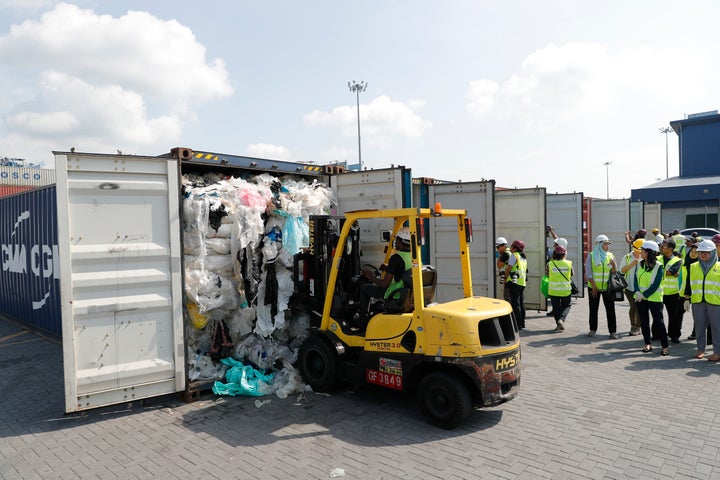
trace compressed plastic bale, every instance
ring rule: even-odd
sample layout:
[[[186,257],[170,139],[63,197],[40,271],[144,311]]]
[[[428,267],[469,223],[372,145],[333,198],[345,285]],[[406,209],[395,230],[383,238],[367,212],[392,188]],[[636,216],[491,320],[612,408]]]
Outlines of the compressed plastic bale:
[[[186,268],[197,270],[208,270],[217,272],[232,273],[233,269],[233,259],[231,255],[219,255],[209,254],[202,257],[189,255],[185,257]]]
[[[229,255],[231,251],[231,242],[230,238],[205,238],[206,251],[211,254],[224,255]]]
[[[214,228],[209,228],[207,233],[206,238],[230,238],[232,235],[233,226],[229,223],[222,223],[217,230],[213,229]]]

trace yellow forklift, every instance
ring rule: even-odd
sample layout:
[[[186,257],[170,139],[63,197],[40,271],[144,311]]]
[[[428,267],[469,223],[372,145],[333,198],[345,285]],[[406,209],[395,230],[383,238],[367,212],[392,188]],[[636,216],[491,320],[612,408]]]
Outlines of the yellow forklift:
[[[475,407],[490,407],[509,401],[517,395],[520,377],[520,345],[519,332],[509,304],[499,299],[473,296],[469,252],[469,244],[472,240],[472,225],[464,210],[444,210],[438,203],[434,208],[348,211],[343,217],[311,216],[309,249],[295,257],[295,294],[291,305],[311,312],[311,328],[299,350],[298,365],[304,380],[314,391],[327,392],[338,388],[341,384],[372,385],[398,391],[415,392],[422,412],[430,423],[449,430],[461,424]],[[388,218],[395,223],[384,239],[393,246],[396,233],[404,226],[410,229],[412,265],[403,276],[403,286],[393,295],[372,305],[370,318],[365,329],[354,328],[353,318],[357,318],[359,289],[364,280],[361,271],[359,238],[360,224]],[[442,241],[456,245],[443,245],[444,254],[452,250],[457,259],[457,268],[447,274],[462,275],[462,289],[454,300],[438,304],[434,299],[438,272],[422,262],[422,247],[425,243],[425,229],[432,220],[443,224]],[[393,253],[392,248],[385,247],[385,265]]]

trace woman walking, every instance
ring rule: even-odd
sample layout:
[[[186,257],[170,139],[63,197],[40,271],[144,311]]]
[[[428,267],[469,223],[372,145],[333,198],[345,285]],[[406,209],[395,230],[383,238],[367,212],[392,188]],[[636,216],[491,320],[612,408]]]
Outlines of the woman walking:
[[[636,268],[635,278],[634,295],[640,320],[644,344],[642,352],[647,353],[652,352],[651,334],[660,339],[662,348],[661,355],[665,356],[669,354],[668,345],[668,337],[663,318],[663,289],[664,269],[662,264],[656,260],[659,252],[659,247],[655,241],[647,240],[642,244],[641,261]],[[652,329],[650,323],[650,315],[652,315]]]
[[[553,315],[556,322],[556,327],[555,332],[564,332],[564,324],[569,313],[571,304],[571,294],[572,262],[566,259],[566,250],[562,245],[557,245],[553,251],[552,259],[547,262],[546,271],[549,277],[548,294],[551,301]]]

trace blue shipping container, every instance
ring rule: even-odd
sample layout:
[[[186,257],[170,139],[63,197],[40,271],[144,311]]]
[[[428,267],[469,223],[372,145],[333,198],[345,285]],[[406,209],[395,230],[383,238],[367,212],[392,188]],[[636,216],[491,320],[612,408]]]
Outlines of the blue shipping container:
[[[45,333],[57,338],[61,338],[62,327],[60,303],[60,280],[57,233],[56,187],[50,186],[6,197],[0,199],[0,260],[2,264],[0,275],[0,313],[7,315],[31,329]]]

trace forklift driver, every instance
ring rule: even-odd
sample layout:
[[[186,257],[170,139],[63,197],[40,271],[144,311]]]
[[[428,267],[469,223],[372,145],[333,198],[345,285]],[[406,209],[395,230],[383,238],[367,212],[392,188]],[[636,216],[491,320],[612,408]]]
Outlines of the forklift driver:
[[[410,232],[407,227],[403,227],[396,233],[394,245],[395,253],[390,257],[388,265],[382,264],[378,269],[386,273],[381,276],[375,276],[374,272],[368,269],[363,270],[363,275],[369,282],[361,286],[359,302],[360,306],[358,322],[358,327],[362,330],[364,330],[369,319],[369,304],[371,298],[385,298],[390,293],[403,286],[403,273],[412,267],[412,256],[410,251],[411,243]]]

